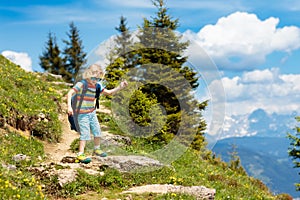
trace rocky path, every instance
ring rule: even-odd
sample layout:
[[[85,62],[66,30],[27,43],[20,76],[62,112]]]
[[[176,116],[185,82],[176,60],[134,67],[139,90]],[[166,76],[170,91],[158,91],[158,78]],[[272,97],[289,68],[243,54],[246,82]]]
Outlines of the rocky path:
[[[68,120],[67,113],[63,113],[62,115],[61,113],[60,119],[62,123],[62,137],[60,142],[58,143],[52,143],[44,142],[44,150],[46,155],[49,162],[59,162],[61,161],[63,157],[70,156],[75,156],[75,154],[70,151],[70,146],[73,141],[78,138],[79,138],[79,134],[76,131],[70,130],[70,128]],[[100,105],[100,111],[106,113],[110,113],[110,110]],[[108,134],[108,132],[102,130],[103,135],[104,134]],[[62,109],[66,110],[66,105],[64,105]]]
[[[104,165],[112,167],[117,169],[120,171],[129,171],[133,169],[139,169],[135,167],[151,166],[152,167],[161,167],[162,165],[159,161],[151,159],[146,157],[138,156],[109,156],[105,158],[98,158],[92,157],[93,161],[89,164],[73,163],[65,163],[61,162],[63,158],[70,156],[75,158],[76,154],[70,151],[70,146],[73,141],[79,137],[78,133],[74,131],[70,130],[67,114],[65,113],[60,116],[62,124],[63,133],[61,141],[58,143],[52,143],[44,142],[44,148],[47,158],[46,162],[41,165],[37,170],[41,173],[52,174],[58,174],[59,184],[62,185],[75,180],[77,172],[76,168],[80,168],[84,170],[88,173],[94,175],[103,175],[103,172],[99,172],[99,166]],[[194,196],[198,199],[214,199],[215,193],[215,189],[210,189],[203,186],[193,186],[189,187],[169,185],[146,185],[144,186],[135,187],[123,192],[124,193],[160,193],[162,194],[171,192],[172,193],[186,193]],[[60,170],[56,170],[55,167],[49,170],[49,166],[53,163],[68,167]],[[101,112],[110,113],[110,110],[103,107],[100,107]],[[106,131],[102,131],[102,135],[111,135]]]
[[[73,141],[79,137],[78,133],[72,130],[70,130],[70,127],[69,127],[67,115],[63,115],[65,116],[61,116],[61,120],[63,125],[62,129],[63,133],[61,141],[58,143],[52,143],[44,142],[44,150],[47,157],[47,160],[49,160],[49,162],[60,162],[64,156],[75,156],[75,154],[70,151],[70,146]]]

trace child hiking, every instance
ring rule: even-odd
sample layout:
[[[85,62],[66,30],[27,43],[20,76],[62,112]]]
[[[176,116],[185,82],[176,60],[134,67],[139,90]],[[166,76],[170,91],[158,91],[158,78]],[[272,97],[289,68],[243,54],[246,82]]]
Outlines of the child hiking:
[[[93,155],[102,157],[106,157],[108,155],[100,149],[100,142],[101,130],[99,122],[97,118],[96,111],[95,102],[96,96],[96,88],[100,89],[100,93],[104,95],[112,95],[119,91],[128,85],[127,81],[122,81],[119,86],[110,90],[106,89],[100,82],[101,78],[104,74],[100,65],[96,64],[91,64],[83,74],[83,80],[76,83],[73,88],[70,89],[67,95],[68,115],[72,115],[77,114],[77,122],[78,126],[77,129],[80,134],[79,151],[77,154],[77,161],[86,163],[92,160],[84,155],[84,153],[86,142],[91,139],[90,134],[92,133],[94,137],[94,148]],[[76,111],[72,109],[72,98],[75,94],[77,99]]]

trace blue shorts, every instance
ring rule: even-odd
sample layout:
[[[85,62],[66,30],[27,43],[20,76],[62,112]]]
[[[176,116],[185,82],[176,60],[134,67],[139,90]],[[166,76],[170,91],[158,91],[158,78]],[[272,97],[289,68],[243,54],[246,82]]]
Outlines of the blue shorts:
[[[80,140],[89,140],[92,138],[90,137],[91,131],[95,138],[96,137],[100,137],[101,135],[101,131],[99,122],[97,118],[96,111],[93,111],[93,112],[85,114],[79,114],[78,117],[78,122],[80,130]]]

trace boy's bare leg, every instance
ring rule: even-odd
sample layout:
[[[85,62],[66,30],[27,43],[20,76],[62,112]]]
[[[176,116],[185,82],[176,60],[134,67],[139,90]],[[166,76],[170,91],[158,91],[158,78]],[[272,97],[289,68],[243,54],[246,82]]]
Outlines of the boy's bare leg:
[[[106,157],[107,155],[107,153],[100,150],[100,137],[94,137],[94,151],[93,155],[94,155],[102,157]]]
[[[86,145],[86,141],[84,140],[80,140],[79,145],[79,152],[84,153],[85,145]]]
[[[96,147],[100,147],[100,137],[94,137],[94,146]]]

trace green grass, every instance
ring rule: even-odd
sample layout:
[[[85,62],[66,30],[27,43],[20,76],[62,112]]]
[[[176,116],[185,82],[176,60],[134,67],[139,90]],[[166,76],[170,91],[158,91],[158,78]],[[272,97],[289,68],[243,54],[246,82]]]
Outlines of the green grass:
[[[149,170],[144,172],[128,173],[121,173],[110,168],[102,169],[105,173],[104,177],[92,176],[81,171],[77,181],[66,185],[63,189],[61,195],[64,197],[69,197],[79,199],[81,194],[84,195],[83,199],[88,197],[83,194],[87,191],[93,191],[97,193],[97,198],[101,198],[105,197],[113,199],[119,198],[123,199],[127,196],[119,193],[134,186],[149,184],[168,184],[190,186],[199,185],[217,189],[216,199],[287,199],[284,195],[276,196],[272,195],[268,188],[260,181],[248,176],[243,170],[234,170],[230,168],[230,164],[224,162],[219,158],[212,158],[211,154],[208,150],[204,153],[189,149],[175,161],[171,163],[171,166],[167,166],[156,170]],[[157,145],[149,144],[147,140],[132,137],[132,144],[124,147],[112,153],[118,155],[135,154],[148,155],[160,147]],[[184,199],[189,200],[195,198],[185,194],[173,194],[171,193],[162,195],[160,194],[146,193],[141,195],[133,194],[134,199]],[[109,127],[109,121],[102,121],[102,124]],[[100,115],[106,119],[110,115],[105,114]],[[122,132],[114,126],[116,129],[112,132]],[[92,149],[92,144],[89,148]],[[79,142],[77,140],[75,144]]]
[[[129,189],[130,187],[149,184],[168,184],[189,186],[196,185],[200,186],[200,185],[216,189],[216,199],[251,199],[255,200],[260,199],[278,199],[272,195],[264,184],[258,180],[243,174],[238,173],[232,170],[224,163],[221,164],[222,161],[212,160],[211,161],[202,159],[200,154],[189,149],[184,155],[174,162],[168,167],[164,167],[154,171],[130,173],[121,173],[114,169],[108,168],[102,169],[106,175],[102,176],[96,176],[90,175],[80,170],[76,181],[67,184],[62,188],[58,190],[55,194],[61,197],[66,197],[79,199],[80,195],[84,195],[87,191],[93,191],[97,193],[96,197],[100,199],[105,197],[110,199],[114,199],[118,198],[122,199],[126,198],[126,194],[121,194],[121,191]],[[135,199],[184,199],[189,200],[194,198],[185,194],[160,194],[146,193],[144,194],[132,194]],[[45,188],[54,188],[50,185]]]
[[[242,170],[235,170],[231,169],[230,164],[224,162],[219,158],[212,158],[212,153],[208,150],[204,150],[207,152],[200,152],[189,149],[178,159],[171,163],[171,166],[164,167],[157,170],[133,173],[119,173],[109,168],[104,170],[106,177],[94,177],[83,172],[76,182],[72,183],[63,189],[67,191],[71,188],[78,188],[71,192],[64,192],[64,195],[70,194],[72,198],[76,198],[72,194],[80,195],[75,199],[80,199],[81,191],[91,190],[98,193],[97,199],[105,197],[113,199],[119,198],[122,199],[127,197],[119,192],[134,186],[149,184],[168,184],[189,186],[198,185],[216,189],[216,199],[251,199],[255,200],[264,199],[288,199],[289,195],[284,194],[276,196],[272,195],[268,188],[259,180],[249,176]],[[131,145],[120,148],[111,154],[120,155],[132,154],[149,155],[154,151],[162,147],[157,144],[152,144],[148,141],[144,139],[131,137],[132,141]],[[189,200],[195,198],[185,194],[160,194],[146,193],[141,195],[133,194],[133,199],[184,199]],[[101,113],[99,116],[100,119],[110,119],[108,120],[100,120],[102,125],[106,126],[109,131],[114,134],[123,134],[109,114]],[[90,181],[94,184],[93,186],[89,185]],[[87,198],[85,194],[82,199]],[[113,127],[111,132],[109,127]],[[99,185],[94,189],[94,185]],[[92,144],[89,148],[92,149]]]
[[[0,199],[17,199],[30,200],[28,199],[37,200],[44,199],[45,197],[42,189],[42,185],[40,181],[27,170],[27,167],[34,165],[42,160],[44,156],[44,152],[43,145],[39,141],[33,138],[26,138],[14,132],[4,131],[2,130],[0,133],[0,158],[2,165],[0,165]],[[27,156],[27,159],[20,161],[14,161],[12,157],[18,154],[23,154]]]
[[[5,163],[15,165],[30,166],[42,160],[44,156],[44,149],[42,144],[36,139],[32,137],[27,138],[17,133],[8,131],[4,134],[5,133],[0,134],[0,160]],[[22,163],[15,162],[12,158],[13,156],[18,154],[23,154],[27,156],[29,158],[26,160],[22,161]]]
[[[37,73],[27,72],[0,55],[0,72],[1,76],[0,89],[0,96],[6,98],[0,98],[0,127],[4,127],[5,125],[9,125],[17,129],[24,131],[29,131],[34,135],[46,140],[55,142],[59,141],[61,134],[61,125],[58,117],[59,109],[59,103],[63,95],[56,92],[66,86],[54,84],[51,81],[57,80],[49,76],[43,76]]]
[[[229,165],[218,158],[212,158],[212,153],[207,150],[200,152],[189,149],[168,166],[153,170],[131,173],[122,173],[112,168],[98,168],[104,172],[105,176],[92,176],[79,169],[78,176],[76,180],[61,187],[58,183],[58,176],[41,176],[37,173],[32,174],[28,167],[37,165],[43,161],[44,155],[43,145],[36,137],[54,142],[58,142],[61,134],[61,123],[58,116],[63,113],[60,106],[61,100],[68,88],[62,85],[50,84],[57,79],[39,74],[26,72],[0,55],[0,71],[3,81],[0,82],[0,95],[5,98],[0,98],[0,199],[35,199],[55,199],[59,198],[80,199],[101,199],[105,197],[109,199],[124,199],[129,195],[120,193],[134,186],[149,184],[168,184],[189,186],[200,185],[216,189],[216,199],[251,199],[255,200],[264,199],[288,199],[288,195],[284,194],[276,196],[272,195],[266,186],[260,181],[248,176],[241,170],[232,170]],[[131,137],[133,144],[122,147],[111,153],[117,155],[126,153],[130,154],[149,155],[154,151],[161,148],[160,144],[150,143],[145,139]],[[133,199],[161,200],[166,199],[179,200],[190,200],[195,198],[189,195],[172,193],[164,194],[145,193],[131,195]],[[99,114],[99,120],[111,133],[124,135],[111,115]],[[27,155],[28,159],[18,162],[14,161],[12,157],[19,153]],[[31,134],[28,138],[23,136],[18,133],[25,130]],[[19,130],[15,132],[5,128],[8,125]],[[71,148],[75,150],[78,146],[75,140]],[[107,99],[103,104],[109,108],[110,103]],[[38,119],[41,113],[46,116],[44,120]],[[15,170],[8,170],[7,166],[14,166]]]

